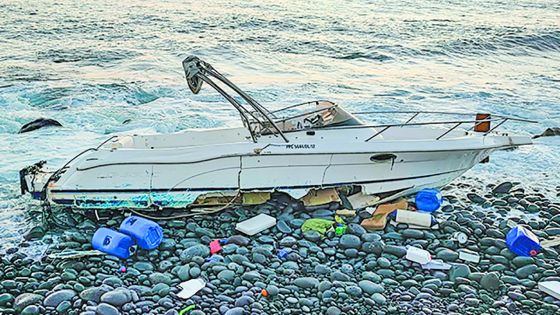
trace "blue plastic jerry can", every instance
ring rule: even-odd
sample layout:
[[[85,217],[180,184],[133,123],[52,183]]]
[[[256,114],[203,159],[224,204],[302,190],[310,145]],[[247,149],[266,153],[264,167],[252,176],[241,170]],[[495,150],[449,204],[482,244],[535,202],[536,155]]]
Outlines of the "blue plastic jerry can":
[[[150,220],[137,216],[130,216],[123,221],[120,226],[119,231],[126,234],[130,236],[135,240],[139,247],[146,250],[151,250],[157,248],[163,239],[163,231],[161,227],[156,223]]]
[[[111,229],[105,228],[100,228],[94,233],[92,240],[92,247],[95,249],[114,256],[124,259],[126,259],[132,255],[135,251],[134,245],[134,241],[131,237],[127,235]]]
[[[522,226],[516,226],[509,231],[506,237],[506,243],[509,249],[516,254],[522,256],[536,256],[541,249],[540,242],[535,234],[530,231]]]
[[[415,200],[416,206],[418,211],[433,212],[440,208],[443,202],[443,198],[441,192],[437,189],[427,188],[423,189],[416,194]]]

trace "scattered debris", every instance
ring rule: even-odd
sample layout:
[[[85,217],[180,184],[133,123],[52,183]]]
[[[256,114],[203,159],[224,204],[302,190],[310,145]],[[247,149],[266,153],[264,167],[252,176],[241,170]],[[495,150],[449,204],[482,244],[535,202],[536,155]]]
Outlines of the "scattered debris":
[[[340,236],[346,233],[347,227],[346,225],[340,223],[336,223],[335,226],[335,234],[339,236]]]
[[[386,225],[388,215],[392,212],[398,209],[408,209],[408,203],[405,199],[401,199],[396,202],[392,203],[387,203],[379,205],[374,212],[371,218],[365,219],[360,223],[365,229],[369,231],[376,230],[383,230]]]
[[[551,239],[543,240],[540,242],[540,246],[543,248],[550,248],[555,247],[560,245],[560,236],[556,236]]]
[[[449,264],[440,259],[433,259],[435,260],[431,260],[429,263],[421,265],[422,267],[422,269],[439,270],[447,270],[451,269],[452,266]]]
[[[65,250],[62,252],[56,253],[52,253],[48,255],[47,254],[47,258],[52,259],[78,259],[91,256],[98,256],[105,255],[105,253],[101,251],[97,250],[87,250],[83,251],[71,250]]]
[[[112,229],[104,228],[100,228],[94,233],[92,240],[92,247],[97,250],[123,259],[126,259],[132,255],[135,251],[134,240],[130,236]]]
[[[547,128],[544,132],[539,135],[537,135],[533,136],[533,140],[534,139],[541,137],[554,136],[559,136],[560,134],[560,128],[558,127],[554,127],[550,128]]]
[[[210,254],[213,255],[221,251],[222,249],[220,242],[220,240],[214,240],[209,243],[210,248]]]
[[[442,193],[437,189],[427,188],[423,189],[416,194],[415,201],[416,206],[418,211],[433,212],[440,208],[442,204],[443,200]]]
[[[119,227],[119,231],[132,237],[140,248],[147,250],[152,250],[158,247],[163,239],[163,231],[161,227],[155,222],[148,219],[137,216],[130,216],[124,220]]]
[[[399,209],[390,215],[394,216],[395,222],[399,223],[403,223],[415,226],[421,227],[425,227],[430,228],[435,221],[431,214],[413,211]]]
[[[276,225],[276,219],[268,215],[262,213],[250,219],[237,223],[236,228],[239,231],[249,236],[254,235],[258,233]]]
[[[312,218],[307,220],[306,220],[302,226],[301,227],[301,231],[305,233],[305,232],[312,231],[316,231],[322,235],[325,235],[326,232],[333,228],[333,225],[337,222],[330,220],[318,218]]]
[[[195,278],[197,279],[192,279],[185,282],[180,283],[179,286],[182,290],[178,293],[177,294],[178,297],[184,299],[188,299],[198,292],[199,291],[206,286],[206,282],[201,278]]]
[[[463,249],[462,248],[459,252],[459,259],[464,260],[462,261],[467,261],[475,263],[479,263],[480,261],[480,256],[475,252],[469,250]]]
[[[554,297],[555,298],[560,300],[560,281],[544,281],[538,283],[538,287],[540,291],[544,292]]]
[[[340,198],[335,188],[330,188],[328,189],[310,190],[302,199],[304,206],[314,206],[327,204],[331,202],[340,202]]]
[[[536,256],[541,249],[540,243],[536,235],[529,230],[522,226],[516,226],[507,233],[506,239],[506,243],[509,249],[514,253],[521,256]]]
[[[354,210],[358,209],[362,209],[373,205],[377,203],[380,199],[378,196],[374,195],[368,195],[361,192],[360,192],[353,195],[347,197],[348,202],[349,202]]]
[[[336,215],[348,217],[352,217],[356,216],[356,212],[355,210],[341,209],[336,211]]]
[[[468,235],[463,232],[456,232],[452,234],[452,236],[451,240],[454,241],[455,241],[462,245],[467,243],[468,241]]]
[[[31,122],[24,124],[20,129],[18,133],[24,133],[28,132],[42,128],[51,126],[62,127],[62,124],[57,121],[53,119],[45,118],[40,118]]]
[[[196,308],[196,305],[192,304],[182,309],[178,312],[179,315],[183,315],[186,314],[192,310]]]
[[[255,205],[262,204],[268,201],[271,197],[271,193],[269,192],[249,192],[247,193],[243,193],[242,198],[242,203],[245,205]]]
[[[277,254],[277,257],[280,259],[285,259],[291,251],[290,249],[285,248],[280,250],[279,250]]]
[[[427,251],[413,246],[409,246],[407,250],[405,258],[411,261],[416,262],[422,265],[424,265],[428,263],[432,260],[431,254]]]

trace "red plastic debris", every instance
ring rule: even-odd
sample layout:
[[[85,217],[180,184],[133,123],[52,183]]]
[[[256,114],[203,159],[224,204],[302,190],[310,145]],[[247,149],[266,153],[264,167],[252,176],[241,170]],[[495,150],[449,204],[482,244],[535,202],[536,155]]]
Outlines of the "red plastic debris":
[[[210,253],[213,255],[219,252],[222,248],[219,240],[214,240],[209,244],[210,246]]]

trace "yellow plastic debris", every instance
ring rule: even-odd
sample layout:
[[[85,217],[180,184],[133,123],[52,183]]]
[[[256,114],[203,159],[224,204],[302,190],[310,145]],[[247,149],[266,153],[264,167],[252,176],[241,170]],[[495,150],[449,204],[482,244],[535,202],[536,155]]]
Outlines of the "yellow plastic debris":
[[[406,199],[401,199],[392,203],[386,203],[378,206],[371,218],[365,219],[360,223],[365,229],[369,231],[376,230],[382,230],[385,228],[387,220],[387,216],[392,212],[398,209],[408,209],[408,203]]]
[[[327,188],[329,189],[311,190],[309,191],[306,196],[303,197],[302,200],[305,206],[309,206],[322,205],[327,204],[331,202],[339,202],[340,200],[339,196],[337,192],[334,188]]]
[[[348,200],[352,206],[353,209],[362,209],[373,205],[377,203],[380,199],[378,196],[374,195],[368,195],[361,192],[358,193],[347,197]]]
[[[268,201],[271,197],[271,193],[269,192],[250,192],[246,193],[243,193],[242,198],[243,198],[242,203],[245,205],[255,205],[262,204]]]
[[[351,217],[356,216],[356,212],[355,210],[341,209],[336,211],[336,214],[340,216]]]

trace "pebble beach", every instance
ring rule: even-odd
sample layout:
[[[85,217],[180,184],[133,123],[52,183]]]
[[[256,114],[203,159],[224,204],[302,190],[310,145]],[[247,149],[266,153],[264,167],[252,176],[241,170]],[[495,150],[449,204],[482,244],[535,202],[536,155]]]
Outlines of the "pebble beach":
[[[248,207],[234,207],[215,214],[184,219],[157,221],[164,229],[164,240],[155,251],[140,250],[128,259],[121,260],[113,256],[92,256],[70,259],[52,259],[48,256],[70,250],[91,250],[90,240],[95,230],[101,226],[117,228],[125,214],[116,212],[109,220],[92,221],[79,214],[53,209],[60,222],[69,220],[74,224],[63,229],[37,230],[30,237],[53,243],[37,260],[26,256],[26,242],[7,250],[0,267],[0,314],[80,314],[84,315],[143,314],[176,315],[191,304],[195,306],[186,313],[191,315],[212,314],[464,314],[557,314],[560,310],[560,301],[537,290],[538,281],[560,280],[557,251],[552,248],[544,250],[535,257],[518,257],[506,247],[505,236],[509,230],[508,221],[528,227],[542,240],[560,235],[560,201],[548,199],[540,190],[523,187],[517,183],[504,182],[485,186],[456,183],[443,188],[444,206],[433,214],[440,222],[438,230],[419,230],[388,224],[384,231],[368,232],[358,223],[371,215],[362,210],[349,222],[346,234],[337,237],[332,231],[323,236],[314,231],[301,232],[301,225],[309,218],[333,218],[339,203],[307,208],[285,195],[277,194],[265,204]],[[404,258],[407,245],[427,249],[434,257],[452,265],[450,270],[427,270]],[[277,218],[277,225],[253,236],[244,236],[235,230],[235,224],[262,212]],[[207,285],[188,300],[177,297],[179,283],[196,278],[203,278]],[[460,261],[458,251],[464,247],[481,255],[480,263]],[[229,239],[220,252],[210,256],[209,243],[215,239]],[[468,242],[460,245],[452,236],[456,231],[468,234]],[[279,258],[276,253],[282,249],[289,249],[287,257]]]
[[[38,202],[20,194],[18,170],[44,159],[53,169],[63,166],[71,157],[116,135],[173,133],[189,129],[241,126],[238,113],[207,85],[197,96],[189,92],[181,62],[191,54],[207,61],[269,110],[318,99],[331,100],[350,112],[386,111],[486,113],[527,118],[538,123],[507,122],[498,130],[512,134],[535,135],[560,126],[560,4],[554,0],[461,1],[298,1],[89,0],[26,1],[4,0],[0,2],[0,224],[0,315],[27,314],[135,315],[335,314],[560,314],[560,301],[538,289],[539,282],[560,280],[559,247],[544,250],[534,257],[518,257],[506,247],[505,237],[513,226],[525,226],[544,242],[560,235],[560,137],[537,138],[532,145],[493,153],[489,163],[479,164],[442,190],[445,204],[433,214],[440,222],[437,229],[420,230],[389,223],[383,231],[367,231],[359,224],[371,214],[362,210],[349,220],[346,234],[301,232],[307,218],[333,219],[339,204],[306,207],[280,193],[259,206],[235,206],[211,215],[159,221],[165,239],[155,251],[139,250],[127,260],[108,255],[87,255],[95,231],[103,226],[116,229],[129,212],[102,213],[100,217],[60,208],[45,213]],[[428,270],[404,257],[408,246],[422,248],[451,266],[449,270]],[[251,237],[236,231],[235,224],[263,213],[274,217],[278,224]],[[192,279],[204,279],[206,286],[188,299],[179,298],[179,284]],[[409,114],[378,114],[363,117],[375,124],[407,122]],[[41,118],[55,120],[59,125],[19,134],[22,126]],[[467,249],[481,256],[479,262],[463,261],[458,254]],[[228,241],[216,255],[210,253],[209,242],[224,239]],[[427,113],[413,119],[419,122],[442,118]],[[457,231],[465,234],[469,240],[461,245],[455,238]]]

